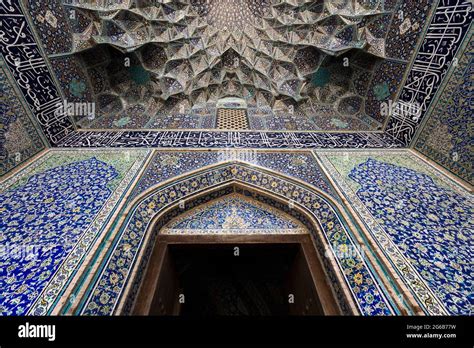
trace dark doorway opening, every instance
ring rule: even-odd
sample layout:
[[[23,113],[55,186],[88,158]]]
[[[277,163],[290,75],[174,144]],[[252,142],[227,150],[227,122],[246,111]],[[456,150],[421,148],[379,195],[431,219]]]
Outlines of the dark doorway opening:
[[[201,315],[205,316],[222,315],[286,315],[290,313],[290,295],[292,291],[291,272],[300,272],[304,271],[294,269],[297,256],[299,250],[298,245],[257,245],[178,247],[174,246],[170,248],[170,252],[175,262],[178,279],[186,300],[182,307],[181,315]]]
[[[311,264],[306,257],[304,247],[299,243],[283,243],[253,243],[171,244],[165,243],[160,247],[162,258],[159,266],[149,269],[135,306],[135,314],[197,316],[203,317],[216,316],[274,316],[297,315],[322,315],[326,314],[321,305],[321,296],[318,292]],[[156,285],[150,287],[151,281]]]

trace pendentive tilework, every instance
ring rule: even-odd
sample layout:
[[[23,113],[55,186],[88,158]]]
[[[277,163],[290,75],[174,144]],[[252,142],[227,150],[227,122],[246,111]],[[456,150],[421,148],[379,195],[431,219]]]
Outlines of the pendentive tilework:
[[[318,220],[324,235],[323,240],[317,235],[319,253],[331,256],[337,263],[337,272],[343,276],[361,313],[365,315],[389,315],[394,312],[390,304],[378,285],[380,281],[376,279],[355,245],[349,233],[332,206],[327,200],[315,192],[277,177],[243,165],[227,165],[202,172],[157,190],[138,203],[125,223],[121,226],[111,250],[111,254],[104,260],[99,276],[88,291],[88,295],[79,310],[82,315],[108,315],[116,313],[118,303],[124,300],[124,288],[133,281],[130,273],[137,264],[138,253],[142,250],[147,255],[150,251],[150,245],[145,243],[146,237],[153,238],[145,233],[153,217],[169,205],[176,203],[195,193],[216,185],[239,181],[267,190],[286,199],[292,199],[310,212]],[[323,262],[328,262],[329,257],[323,257]]]
[[[416,51],[417,42],[424,29],[426,21],[429,16],[429,10],[436,5],[436,1],[424,0],[422,1],[393,1],[394,16],[389,29],[386,40],[386,53],[387,57],[393,58],[399,61],[409,61],[414,51]],[[381,26],[385,25],[386,21],[379,21],[377,24]]]
[[[30,0],[28,3],[28,9],[34,24],[35,28],[42,40],[43,46],[47,54],[58,54],[67,53],[71,51],[73,47],[73,39],[71,29],[67,19],[69,14],[62,6],[62,0],[34,1]]]
[[[434,169],[407,153],[362,153],[346,155],[334,154],[321,155],[323,163],[352,205],[362,217],[380,248],[392,263],[427,314],[436,315],[444,314],[465,315],[470,313],[473,299],[472,294],[472,262],[473,258],[471,236],[474,227],[471,216],[474,212],[472,195],[449,180]]]
[[[81,264],[96,239],[100,236],[109,215],[114,209],[143,163],[146,152],[136,151],[128,159],[121,153],[106,151],[51,151],[11,178],[0,185],[0,200],[2,204],[0,208],[0,246],[2,251],[0,255],[0,315],[23,315],[27,314],[44,315],[50,312],[74,273]]]
[[[51,58],[50,61],[52,70],[56,77],[66,100],[69,103],[80,103],[86,101],[90,101],[92,98],[90,89],[85,78],[85,74],[80,63],[68,56],[59,56],[61,57]],[[85,117],[91,117],[88,115],[83,115]]]
[[[30,118],[11,84],[8,80],[0,58],[0,176],[4,175],[9,171],[30,158],[45,148],[38,131]]]
[[[474,76],[474,54],[473,29],[471,29],[470,39],[466,41],[466,45],[462,53],[458,56],[457,64],[453,65],[452,70],[436,103],[416,141],[414,148],[433,160],[470,183],[474,186],[473,162],[473,140],[474,135],[473,122],[473,108],[474,102],[473,98]]]

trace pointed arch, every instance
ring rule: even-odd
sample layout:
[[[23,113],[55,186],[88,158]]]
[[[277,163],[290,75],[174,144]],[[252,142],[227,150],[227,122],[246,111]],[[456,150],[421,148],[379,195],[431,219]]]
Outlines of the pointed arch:
[[[239,187],[262,197],[266,197],[285,205],[311,223],[313,240],[325,269],[344,313],[368,315],[389,315],[397,313],[389,299],[379,285],[379,281],[371,266],[363,256],[363,251],[351,235],[349,227],[351,224],[336,200],[327,194],[296,179],[245,163],[233,161],[211,165],[156,185],[134,199],[133,205],[127,211],[118,225],[117,237],[108,256],[103,262],[101,269],[79,312],[83,314],[126,314],[130,312],[134,297],[137,293],[157,233],[157,227],[182,204],[212,194],[228,187]],[[118,273],[118,263],[122,270]]]

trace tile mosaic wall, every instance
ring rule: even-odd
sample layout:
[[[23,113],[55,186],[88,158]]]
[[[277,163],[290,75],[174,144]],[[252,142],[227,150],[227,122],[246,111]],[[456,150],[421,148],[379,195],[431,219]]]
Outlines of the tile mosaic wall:
[[[454,59],[464,40],[469,39],[467,34],[472,23],[473,14],[472,7],[472,1],[466,0],[439,0],[414,61],[409,71],[394,109],[385,129],[385,132],[402,142],[407,146],[411,144],[414,139],[415,135],[438,91]],[[424,2],[406,1],[407,7],[416,6]],[[409,108],[414,105],[418,106],[415,108]]]
[[[164,181],[179,175],[185,174],[203,167],[226,161],[242,161],[260,166],[289,176],[311,184],[320,190],[332,196],[337,199],[337,195],[333,190],[327,179],[317,164],[313,155],[309,152],[287,152],[244,150],[225,150],[221,151],[156,151],[154,156],[140,180],[137,184],[131,196],[133,198],[150,188]]]
[[[0,248],[0,315],[23,315],[27,314],[44,315],[52,310],[74,273],[81,264],[95,242],[101,235],[108,218],[122,199],[130,184],[140,170],[147,155],[147,151],[132,151],[128,152],[105,151],[50,151],[15,175],[0,184]]]
[[[280,212],[269,205],[265,205],[247,198],[239,194],[231,194],[191,210],[166,224],[160,232],[161,234],[170,235],[180,235],[187,234],[191,235],[226,234],[241,234],[245,235],[264,234],[304,234],[308,232],[304,226],[300,222],[289,215]]]
[[[41,131],[37,129],[29,115],[27,110],[16,93],[14,88],[9,80],[2,60],[0,58],[0,177],[4,175],[9,171],[26,161],[45,148],[45,146],[40,136]]]
[[[473,154],[474,124],[473,114],[474,104],[473,88],[474,84],[474,46],[473,37],[474,29],[471,29],[470,38],[466,42],[462,52],[457,57],[457,61],[452,67],[435,104],[430,111],[428,118],[415,143],[415,149],[470,183],[474,186],[474,170],[473,166],[474,160]]]
[[[361,314],[394,314],[390,302],[379,287],[381,283],[357,252],[349,260],[343,250],[358,250],[351,235],[337,213],[320,195],[299,185],[298,180],[309,183],[337,200],[337,196],[329,181],[310,152],[243,151],[156,151],[152,153],[140,150],[56,150],[49,152],[0,185],[0,226],[0,264],[2,297],[0,303],[0,314],[46,314],[55,309],[73,272],[78,268],[96,240],[102,236],[109,217],[116,209],[148,157],[150,162],[135,186],[127,204],[143,192],[159,183],[204,167],[226,161],[242,161],[250,165],[222,165],[174,182],[144,199],[120,232],[112,248],[113,254],[103,261],[106,268],[80,308],[82,314],[111,314],[129,279],[122,276],[134,266],[131,256],[145,247],[142,243],[148,219],[166,206],[206,187],[226,182],[232,178],[272,191],[308,208],[320,221],[334,253],[340,260],[346,283],[353,291]],[[352,206],[362,218],[369,234],[427,314],[468,314],[472,303],[470,261],[473,257],[469,242],[474,227],[470,217],[474,211],[472,195],[436,170],[407,151],[375,152],[329,152],[317,153],[326,170]],[[165,228],[171,233],[208,233],[225,226],[249,233],[248,227],[242,228],[249,215],[258,221],[263,227],[256,230],[267,232],[277,228],[293,232],[301,219],[297,216],[284,216],[286,208],[260,198],[260,204],[240,196],[238,200],[217,196],[204,207],[198,205],[186,215],[181,215]],[[27,251],[29,256],[12,265],[10,258],[18,256]],[[279,178],[277,173],[286,174],[290,180]],[[328,251],[320,244],[319,252],[324,254]],[[240,208],[221,210],[222,205]]]
[[[37,31],[41,38],[43,46],[47,54],[56,54],[67,53],[71,51],[73,47],[73,41],[71,28],[69,23],[66,9],[62,5],[63,1],[59,0],[37,1],[28,0],[28,10]]]
[[[338,153],[329,152],[319,155],[325,167],[349,201],[364,221],[371,235],[412,292],[420,305],[427,314],[439,314],[468,315],[472,309],[473,296],[472,291],[472,261],[474,257],[472,245],[472,233],[474,226],[472,219],[474,198],[471,194],[409,152],[384,153],[380,152],[360,152]]]
[[[277,195],[293,200],[307,209],[319,222],[325,237],[324,241],[315,233],[320,254],[333,256],[323,258],[323,262],[328,263],[333,257],[337,259],[337,266],[327,264],[326,268],[343,275],[345,284],[352,290],[352,295],[361,314],[368,315],[391,315],[394,311],[380,286],[380,280],[377,280],[359,251],[346,227],[341,221],[335,209],[328,200],[316,192],[249,166],[228,164],[222,167],[207,170],[160,188],[139,202],[135,207],[130,216],[120,228],[112,246],[112,253],[103,260],[99,276],[88,290],[87,295],[78,312],[85,315],[108,315],[116,313],[120,301],[124,301],[124,288],[133,281],[131,271],[135,266],[142,270],[144,266],[136,257],[140,251],[144,250],[143,260],[147,260],[152,242],[144,243],[148,237],[153,241],[156,235],[149,236],[145,233],[153,217],[168,206],[204,189],[233,180],[237,180],[272,192]],[[338,267],[335,271],[333,267]]]

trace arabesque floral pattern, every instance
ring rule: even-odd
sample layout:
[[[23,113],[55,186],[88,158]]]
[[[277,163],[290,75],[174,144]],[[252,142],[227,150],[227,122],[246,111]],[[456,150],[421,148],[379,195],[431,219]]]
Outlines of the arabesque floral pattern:
[[[301,223],[287,214],[284,215],[272,207],[247,198],[242,195],[232,194],[191,210],[167,224],[160,232],[162,234],[295,234],[306,233],[307,231]]]
[[[357,195],[374,217],[384,228],[395,244],[446,307],[450,314],[459,315],[468,315],[472,309],[474,295],[472,291],[474,248],[472,235],[474,224],[472,218],[474,211],[472,198],[463,196],[436,184],[431,177],[411,169],[394,165],[369,158],[366,162],[359,165],[350,172],[349,177],[360,185]]]
[[[93,158],[54,168],[30,177],[26,184],[0,194],[0,245],[2,249],[0,253],[0,315],[21,315],[25,314],[69,254],[73,250],[85,231],[111,194],[107,184],[117,176],[118,172],[112,166]]]
[[[340,273],[344,278],[345,285],[351,289],[353,298],[362,315],[392,315],[394,310],[379,286],[379,281],[370,269],[343,223],[333,207],[322,195],[292,183],[281,178],[243,165],[234,164],[208,170],[175,182],[155,191],[139,202],[130,215],[130,217],[118,233],[110,255],[103,261],[102,270],[97,279],[87,291],[89,295],[77,314],[90,315],[105,315],[118,314],[117,307],[120,301],[124,301],[124,288],[134,280],[130,273],[139,262],[136,257],[141,250],[146,250],[145,255],[151,251],[149,245],[145,243],[148,227],[153,217],[174,202],[178,202],[202,190],[217,185],[237,181],[244,182],[281,196],[305,207],[318,221],[324,234],[324,241],[317,235],[319,252],[326,257],[322,258],[331,281],[339,285],[333,273]],[[330,259],[337,259],[337,267],[330,263]],[[139,266],[138,272],[142,272]]]

